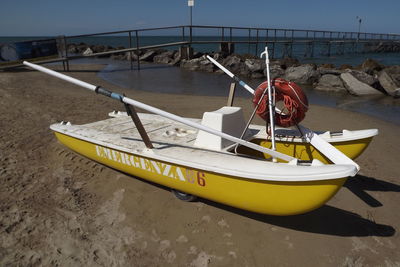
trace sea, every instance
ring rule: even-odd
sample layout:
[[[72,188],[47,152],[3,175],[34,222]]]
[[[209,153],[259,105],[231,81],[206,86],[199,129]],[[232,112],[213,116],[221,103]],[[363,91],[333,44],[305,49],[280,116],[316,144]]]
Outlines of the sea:
[[[135,63],[132,71],[129,62],[104,58],[98,59],[92,58],[74,60],[74,63],[95,63],[106,64],[105,68],[98,74],[101,78],[128,90],[133,89],[171,94],[207,95],[218,96],[227,96],[229,92],[229,86],[232,81],[228,76],[222,74],[194,72],[179,68],[165,65],[153,64],[141,64],[141,69],[137,71]],[[387,96],[366,96],[358,97],[346,94],[316,91],[309,87],[303,87],[311,104],[327,106],[366,114],[395,124],[400,125],[400,100]],[[304,47],[298,46],[293,46],[293,55],[303,63],[313,63],[318,64],[329,63],[338,66],[345,64],[356,66],[360,64],[368,58],[373,59],[384,65],[400,65],[400,53],[366,53],[354,54],[349,50],[340,55],[333,55],[329,56],[323,55],[324,47],[315,47],[315,56],[311,58],[304,58]],[[122,36],[81,37],[68,40],[68,43],[85,43],[91,45],[107,45],[115,47],[129,47],[129,38]],[[171,42],[182,41],[180,36],[141,36],[140,41],[140,46]],[[245,44],[235,45],[235,52],[241,54],[261,54],[265,47]],[[0,45],[29,40],[39,40],[49,38],[44,36],[32,36],[28,37],[0,37]],[[218,51],[218,44],[209,44],[205,45],[193,45],[195,51],[206,52]],[[235,93],[240,97],[251,97],[247,91],[238,88]],[[247,83],[254,88],[263,81],[243,79]],[[207,40],[218,37],[201,36],[196,40]],[[283,47],[275,47],[275,54],[279,55]],[[240,38],[247,41],[247,37],[234,37]],[[168,49],[177,49],[177,47],[171,47]],[[332,48],[332,55],[336,48]]]

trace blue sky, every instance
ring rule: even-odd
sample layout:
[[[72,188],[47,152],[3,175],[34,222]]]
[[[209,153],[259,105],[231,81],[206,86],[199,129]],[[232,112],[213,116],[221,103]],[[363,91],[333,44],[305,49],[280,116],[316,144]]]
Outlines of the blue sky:
[[[186,0],[67,0],[1,0],[0,31],[0,36],[40,36],[69,35],[141,28],[181,25],[189,25],[189,11]],[[273,1],[259,0],[248,1],[228,0],[195,0],[195,6],[193,10],[193,25],[211,25],[234,26],[280,28],[337,30],[342,31],[358,31],[358,23],[355,16],[363,18],[361,31],[366,32],[391,33],[400,33],[399,15],[400,11],[400,0],[338,0],[334,1],[322,0],[277,0]]]

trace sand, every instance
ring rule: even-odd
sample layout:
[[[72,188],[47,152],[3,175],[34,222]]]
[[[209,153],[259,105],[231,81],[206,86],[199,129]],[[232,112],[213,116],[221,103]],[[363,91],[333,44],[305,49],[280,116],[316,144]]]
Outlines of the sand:
[[[327,130],[379,128],[380,134],[357,161],[361,167],[359,175],[350,179],[334,198],[321,208],[308,214],[286,217],[274,217],[247,212],[204,200],[190,203],[177,200],[167,189],[121,173],[80,156],[58,143],[49,129],[50,124],[63,120],[78,124],[107,118],[107,113],[114,109],[123,110],[120,103],[34,71],[0,72],[0,266],[7,266],[237,266],[400,266],[399,210],[400,196],[400,147],[397,139],[400,135],[400,127],[360,114],[319,106],[312,106],[303,124],[315,129]],[[216,109],[225,104],[227,98],[163,94],[121,89],[98,78],[95,73],[104,66],[98,65],[73,65],[70,75],[126,94],[131,97],[185,117],[200,117],[204,111]],[[236,104],[244,107],[247,115],[251,106],[249,99],[237,99]]]

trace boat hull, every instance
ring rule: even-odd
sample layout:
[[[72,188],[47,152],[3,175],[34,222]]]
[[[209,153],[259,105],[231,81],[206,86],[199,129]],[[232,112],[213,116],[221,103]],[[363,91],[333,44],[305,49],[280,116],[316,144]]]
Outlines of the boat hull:
[[[254,212],[273,215],[294,215],[308,212],[321,206],[329,200],[342,186],[346,180],[346,177],[335,179],[321,180],[302,182],[292,182],[270,181],[241,178],[214,172],[206,171],[157,160],[141,155],[133,154],[106,147],[84,140],[61,133],[55,132],[57,139],[67,147],[88,158],[110,167],[140,178],[171,188],[234,207]]]

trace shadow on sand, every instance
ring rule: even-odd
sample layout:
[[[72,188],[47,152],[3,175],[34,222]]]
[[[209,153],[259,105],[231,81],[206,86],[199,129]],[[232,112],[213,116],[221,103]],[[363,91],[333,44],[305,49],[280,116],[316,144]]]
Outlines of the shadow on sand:
[[[380,236],[384,237],[393,236],[397,231],[390,225],[379,224],[374,221],[362,217],[358,214],[327,205],[325,205],[318,209],[305,214],[289,216],[276,216],[260,214],[243,210],[205,199],[198,199],[198,201],[211,206],[221,209],[255,220],[265,223],[304,232],[316,233],[328,235],[343,236]],[[367,195],[375,201],[380,203],[362,190],[379,191],[389,191],[400,192],[400,186],[398,185],[368,177],[358,175],[358,176],[349,179],[345,186],[356,192],[362,192]],[[169,188],[133,176],[127,175],[131,177],[135,178],[164,190],[170,190]]]
[[[356,175],[356,176],[348,179],[344,186],[344,187],[348,188],[351,192],[357,196],[367,204],[372,207],[378,207],[383,206],[382,203],[367,193],[365,190],[370,191],[381,191],[385,192],[389,191],[394,192],[400,192],[400,186],[395,184],[379,180],[373,178],[360,175]]]
[[[211,206],[221,209],[255,220],[265,223],[274,225],[299,231],[329,235],[340,236],[378,236],[387,237],[392,236],[397,232],[391,225],[379,224],[374,221],[362,217],[358,214],[327,205],[325,205],[318,209],[305,214],[289,216],[275,216],[260,214],[243,210],[205,199],[198,198],[198,201]],[[400,187],[399,185],[369,177],[359,175],[349,179],[344,186],[348,188],[362,199],[367,199],[367,205],[373,198],[372,205],[379,203],[378,207],[383,205],[371,196],[367,194],[364,190],[390,192],[400,192]],[[113,169],[118,172],[124,174],[133,179],[137,179],[157,187],[161,189],[170,191],[170,188],[124,173],[118,170]],[[109,168],[109,166],[97,163]]]
[[[305,214],[289,216],[273,216],[254,213],[238,209],[206,200],[201,200],[208,205],[214,206],[254,220],[282,227],[304,232],[316,233],[328,235],[343,236],[393,236],[396,232],[394,228],[389,225],[379,224],[373,221],[361,217],[360,215],[327,205]]]
[[[318,209],[305,214],[290,216],[273,216],[254,213],[234,208],[207,200],[200,200],[204,203],[213,206],[259,221],[278,226],[306,232],[340,236],[393,236],[396,231],[393,227],[389,225],[379,224],[371,220],[363,218],[356,213],[350,212],[327,205],[325,205]],[[364,191],[400,192],[400,186],[392,183],[360,175],[348,179],[344,186],[365,202],[372,207],[379,207],[384,205]]]

